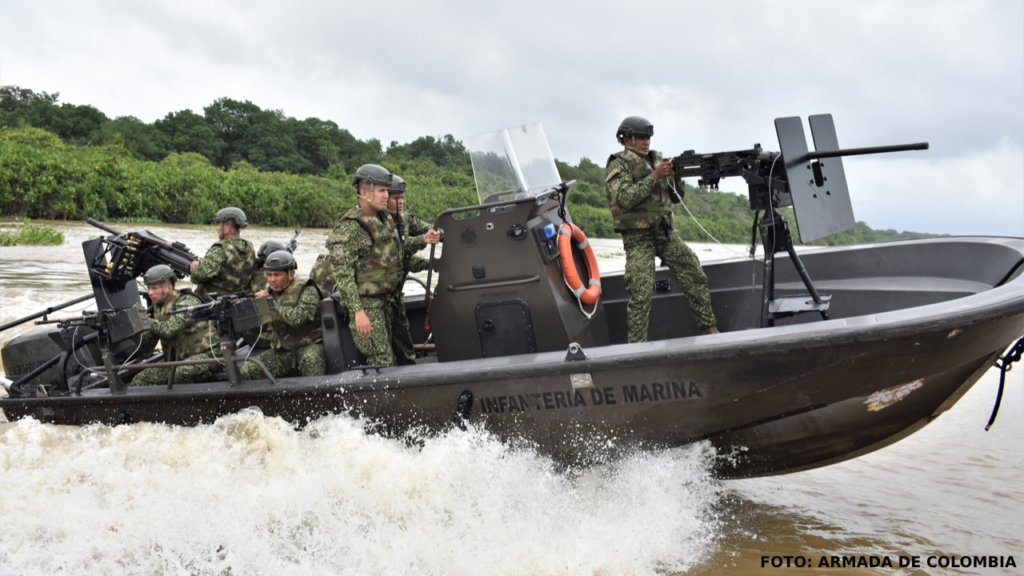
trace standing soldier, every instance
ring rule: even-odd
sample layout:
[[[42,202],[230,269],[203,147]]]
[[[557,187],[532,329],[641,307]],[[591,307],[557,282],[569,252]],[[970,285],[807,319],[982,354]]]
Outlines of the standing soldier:
[[[296,279],[296,262],[293,255],[288,250],[278,250],[267,256],[265,266],[268,288],[255,294],[268,297],[272,315],[270,338],[270,349],[257,357],[274,377],[299,375],[304,376],[315,376],[324,374],[327,369],[320,322],[320,292],[312,282]],[[256,379],[262,377],[262,371],[254,364],[246,363],[241,370],[244,379]]]
[[[215,219],[219,241],[212,245],[203,258],[192,262],[191,267],[191,280],[195,287],[195,292],[199,297],[215,291],[221,295],[234,294],[248,291],[255,263],[255,251],[251,243],[247,240],[240,238],[240,230],[248,225],[244,211],[235,207],[228,207],[217,212]]]
[[[397,366],[415,364],[415,352],[410,331],[410,327],[404,306],[402,288],[409,273],[426,270],[430,262],[415,254],[429,244],[437,244],[440,239],[440,233],[434,230],[429,223],[404,211],[404,198],[406,190],[406,182],[400,177],[393,174],[392,183],[388,189],[388,210],[396,222],[399,234],[403,244],[403,273],[399,288],[389,300],[389,306],[391,318],[391,337],[392,349]]]
[[[647,341],[651,302],[654,285],[656,256],[673,271],[686,296],[698,325],[705,334],[717,333],[716,321],[712,308],[707,278],[696,255],[679,237],[674,228],[670,186],[678,186],[671,162],[663,159],[661,153],[650,150],[650,141],[654,132],[652,123],[639,116],[631,116],[623,120],[616,133],[617,141],[624,146],[624,150],[610,156],[606,168],[606,186],[615,231],[621,233],[626,257],[624,279],[629,298],[627,305],[628,343]]]
[[[202,300],[187,289],[174,290],[176,276],[169,266],[161,264],[150,268],[143,276],[153,308],[149,331],[143,334],[143,342],[139,348],[148,353],[154,349],[158,339],[167,361],[209,359],[220,357],[220,346],[215,331],[208,321],[196,321],[185,314],[170,315],[171,311],[203,304]],[[201,382],[211,380],[218,367],[215,363],[205,364],[176,366],[174,378],[174,383]],[[148,368],[138,373],[131,382],[131,386],[163,385],[168,381],[169,368]]]
[[[352,180],[360,201],[344,214],[328,239],[329,260],[341,306],[347,310],[354,344],[371,365],[392,365],[394,361],[391,345],[390,330],[391,323],[388,300],[401,287],[403,250],[396,224],[387,209],[388,189],[392,182],[392,174],[380,165],[366,164],[359,168]]]

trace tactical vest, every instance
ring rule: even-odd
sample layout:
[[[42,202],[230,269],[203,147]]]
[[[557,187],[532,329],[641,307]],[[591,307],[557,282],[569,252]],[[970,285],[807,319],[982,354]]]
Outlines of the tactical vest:
[[[323,296],[328,296],[335,291],[336,282],[334,276],[329,253],[319,255],[310,273],[310,280],[314,282]]]
[[[664,180],[658,180],[652,188],[651,193],[644,201],[628,210],[619,205],[609,190],[609,200],[613,221],[613,227],[616,232],[631,230],[657,229],[665,218],[669,227],[673,225],[670,197]],[[625,160],[629,168],[630,184],[636,184],[648,176],[654,171],[651,164],[644,158],[632,151],[624,150],[609,157],[607,165],[617,158]],[[661,152],[651,151],[648,156],[655,167],[662,162]]]
[[[210,328],[208,321],[193,321],[176,335],[172,337],[161,338],[161,344],[168,359],[177,360],[185,359],[209,349],[208,335]],[[184,308],[202,304],[202,300],[187,289],[173,291],[159,306],[154,307],[153,317],[158,320],[164,321],[170,318],[169,312],[179,307]],[[214,336],[210,336],[216,345],[218,339]]]
[[[307,345],[322,342],[322,336],[320,310],[318,305],[313,320],[294,326],[284,322],[276,322],[272,324],[273,330],[271,334],[271,347],[277,350],[293,351]],[[302,293],[306,287],[311,287],[315,290],[318,290],[315,284],[312,280],[304,282],[297,278],[291,281],[280,294],[271,291],[271,296],[279,314],[284,309],[294,308],[299,305]]]
[[[376,216],[364,216],[358,205],[342,217],[342,220],[354,220],[367,232],[372,242],[372,248],[357,262],[355,279],[360,296],[384,296],[392,293],[401,288],[401,282],[403,275],[403,246],[393,219],[387,211],[382,211]]]
[[[222,239],[215,243],[223,248],[226,257],[223,269],[217,277],[196,287],[196,294],[203,296],[211,292],[216,292],[221,295],[232,294],[248,291],[251,283],[256,257],[252,243],[241,238],[232,238],[230,239]]]

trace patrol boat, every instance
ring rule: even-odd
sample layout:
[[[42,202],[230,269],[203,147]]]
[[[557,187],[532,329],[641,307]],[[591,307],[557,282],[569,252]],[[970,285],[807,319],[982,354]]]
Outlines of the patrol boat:
[[[407,299],[408,316],[422,355],[415,366],[379,367],[360,365],[343,312],[330,297],[321,304],[329,375],[240,382],[231,361],[226,382],[129,388],[119,379],[131,369],[119,365],[131,336],[144,328],[134,278],[111,278],[126,252],[85,247],[99,309],[74,334],[54,328],[10,341],[2,350],[13,381],[0,404],[9,420],[29,417],[55,424],[158,422],[191,426],[252,407],[299,425],[330,414],[347,413],[362,417],[384,434],[431,433],[457,426],[475,426],[571,465],[599,461],[636,450],[668,449],[701,441],[711,442],[719,455],[716,473],[725,478],[786,474],[839,462],[879,449],[909,435],[949,409],[995,363],[1005,368],[1020,355],[1024,330],[1024,238],[951,237],[796,251],[778,207],[793,205],[804,240],[853,225],[842,167],[830,117],[811,117],[817,151],[807,151],[800,118],[777,119],[781,153],[752,150],[706,155],[687,153],[675,158],[677,175],[702,177],[704,185],[715,185],[718,177],[740,175],[749,182],[752,209],[766,211],[758,223],[765,248],[764,257],[705,263],[720,334],[701,335],[673,274],[657,269],[648,343],[626,344],[626,291],[621,273],[600,274],[582,232],[574,228],[565,200],[574,183],[561,181],[540,125],[527,125],[469,139],[480,204],[443,212],[435,223],[447,233],[442,252],[432,259],[427,296]],[[221,307],[222,336],[229,341],[234,321],[244,329],[255,313],[242,298]],[[786,174],[814,174],[799,187]],[[93,362],[98,378],[76,364]],[[155,254],[137,246],[132,258]],[[113,246],[125,237],[112,235],[105,240]],[[1000,356],[1016,339],[1015,352]]]

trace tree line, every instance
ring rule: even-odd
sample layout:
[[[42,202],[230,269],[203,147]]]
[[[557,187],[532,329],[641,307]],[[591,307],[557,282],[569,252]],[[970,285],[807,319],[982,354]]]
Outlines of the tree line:
[[[407,202],[421,218],[431,220],[443,210],[477,203],[470,156],[463,144],[452,136],[424,136],[403,145],[393,141],[385,149],[378,139],[359,140],[333,121],[316,118],[296,119],[279,110],[264,110],[251,102],[220,98],[204,108],[201,115],[189,110],[173,112],[150,124],[128,115],[111,119],[93,106],[58,103],[59,93],[36,92],[16,86],[0,86],[0,211],[2,215],[49,219],[93,218],[178,223],[208,223],[217,210],[228,205],[243,207],[252,222],[264,225],[325,227],[357,200],[349,178],[364,163],[379,163],[408,181]],[[604,186],[604,168],[584,157],[576,166],[555,160],[562,179],[578,181],[568,201],[573,218],[591,237],[615,237]],[[749,243],[751,215],[745,196],[686,187],[686,204],[704,228],[723,243]],[[893,231],[876,232],[860,222],[856,230],[825,240],[842,243],[872,241],[901,236]],[[688,241],[711,240],[678,206],[680,234]]]

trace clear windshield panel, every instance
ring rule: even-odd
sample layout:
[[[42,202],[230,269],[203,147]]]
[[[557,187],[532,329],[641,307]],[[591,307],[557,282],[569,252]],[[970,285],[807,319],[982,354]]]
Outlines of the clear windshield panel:
[[[510,197],[535,196],[562,183],[540,122],[506,129],[467,138],[467,147],[470,153],[479,200],[481,204]]]

